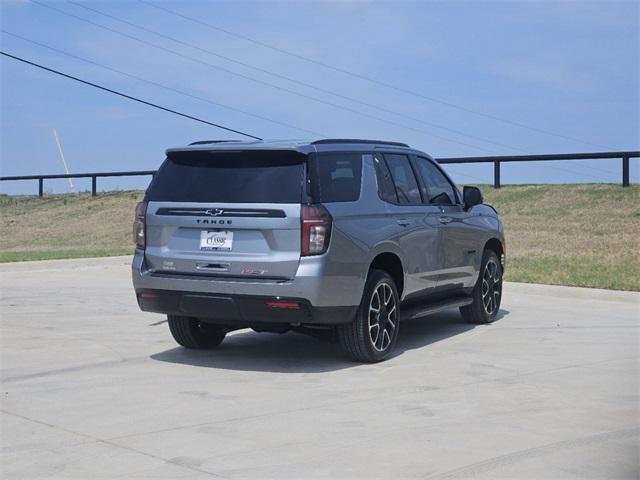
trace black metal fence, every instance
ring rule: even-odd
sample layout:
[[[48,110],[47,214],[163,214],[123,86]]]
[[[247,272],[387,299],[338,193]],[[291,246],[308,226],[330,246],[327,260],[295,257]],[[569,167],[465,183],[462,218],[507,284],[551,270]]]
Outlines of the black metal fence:
[[[629,158],[640,158],[640,151],[619,151],[615,152],[580,153],[506,156],[463,157],[445,158],[436,159],[440,164],[448,164],[494,163],[494,188],[500,188],[501,184],[500,168],[502,163],[515,162],[556,161],[589,160],[601,160],[622,159],[622,186],[626,187],[630,185],[629,172]],[[65,174],[14,176],[6,176],[0,177],[0,181],[38,180],[38,194],[41,198],[44,193],[44,180],[49,179],[92,178],[92,197],[97,195],[97,179],[107,177],[138,176],[153,176],[156,171],[151,169],[144,171],[127,171]]]
[[[628,187],[630,183],[629,174],[629,158],[640,158],[640,151],[619,151],[615,152],[581,153],[557,154],[529,155],[509,156],[464,157],[458,158],[438,158],[437,161],[442,164],[494,163],[494,188],[500,188],[501,184],[501,173],[500,171],[501,163],[512,162],[555,161],[590,160],[602,160],[621,159],[622,163],[622,187]]]
[[[135,176],[152,176],[157,172],[154,170],[148,170],[146,171],[129,171],[107,172],[68,174],[34,175],[20,176],[8,176],[0,177],[0,181],[10,181],[33,180],[38,180],[38,194],[41,198],[44,193],[44,179],[59,179],[82,178],[92,178],[92,196],[97,196],[97,178],[112,177]]]

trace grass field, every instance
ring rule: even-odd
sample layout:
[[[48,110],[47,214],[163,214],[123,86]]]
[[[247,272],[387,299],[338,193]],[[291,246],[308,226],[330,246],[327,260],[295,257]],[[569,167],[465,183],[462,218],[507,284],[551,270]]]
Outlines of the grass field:
[[[582,185],[505,186],[497,191],[484,185],[486,201],[498,209],[504,221],[507,240],[507,280],[516,281],[640,291],[640,188],[637,184],[625,189],[617,185]],[[30,196],[0,196],[0,262],[119,255],[132,253],[131,229],[134,205],[142,198],[142,191],[100,193],[95,199],[86,193],[71,195],[51,195],[41,198]]]

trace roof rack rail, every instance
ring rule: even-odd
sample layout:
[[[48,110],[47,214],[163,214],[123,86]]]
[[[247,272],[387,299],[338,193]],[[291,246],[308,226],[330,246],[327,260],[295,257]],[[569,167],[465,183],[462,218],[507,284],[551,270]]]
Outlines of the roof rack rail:
[[[200,141],[196,141],[189,144],[189,146],[197,145],[201,145],[218,143],[237,142],[241,142],[241,140],[204,140]]]
[[[371,140],[361,139],[324,139],[311,142],[312,145],[324,144],[331,144],[354,143],[364,144],[385,145],[389,145],[402,147],[411,148],[408,144],[398,142],[384,141]]]

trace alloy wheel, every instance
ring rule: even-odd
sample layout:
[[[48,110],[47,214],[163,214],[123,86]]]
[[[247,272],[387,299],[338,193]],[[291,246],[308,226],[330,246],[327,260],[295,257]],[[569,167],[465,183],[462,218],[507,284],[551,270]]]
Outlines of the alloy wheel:
[[[369,337],[372,345],[376,350],[381,352],[386,350],[392,342],[398,321],[398,311],[395,298],[391,286],[386,283],[381,283],[376,288],[371,297],[368,315],[368,319]]]
[[[490,259],[485,266],[482,279],[482,288],[481,290],[483,306],[486,313],[491,316],[495,314],[499,308],[501,291],[502,291],[502,279],[500,273],[500,269],[494,259]]]

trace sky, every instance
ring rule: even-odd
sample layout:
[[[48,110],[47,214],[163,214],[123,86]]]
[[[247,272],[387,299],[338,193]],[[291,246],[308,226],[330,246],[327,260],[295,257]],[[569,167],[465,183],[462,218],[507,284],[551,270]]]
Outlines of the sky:
[[[89,2],[0,0],[2,51],[166,107],[266,139],[366,138],[400,141],[438,157],[634,150],[640,148],[639,81],[640,2],[521,2],[428,2],[337,1],[333,2],[138,2]],[[157,169],[166,149],[202,139],[234,139],[242,136],[142,105],[3,57],[0,61],[1,175],[55,174],[65,172],[52,133],[56,128],[71,172]],[[620,182],[621,160],[550,163],[506,164],[502,166],[502,183]],[[491,183],[492,165],[448,165],[446,169],[460,184]],[[146,187],[146,179],[100,179],[99,189]],[[37,182],[1,182],[1,193],[34,193]],[[64,192],[70,188],[65,181],[46,181],[45,191]],[[640,161],[631,159],[632,182],[639,180]],[[76,180],[75,190],[90,189],[90,180]]]

